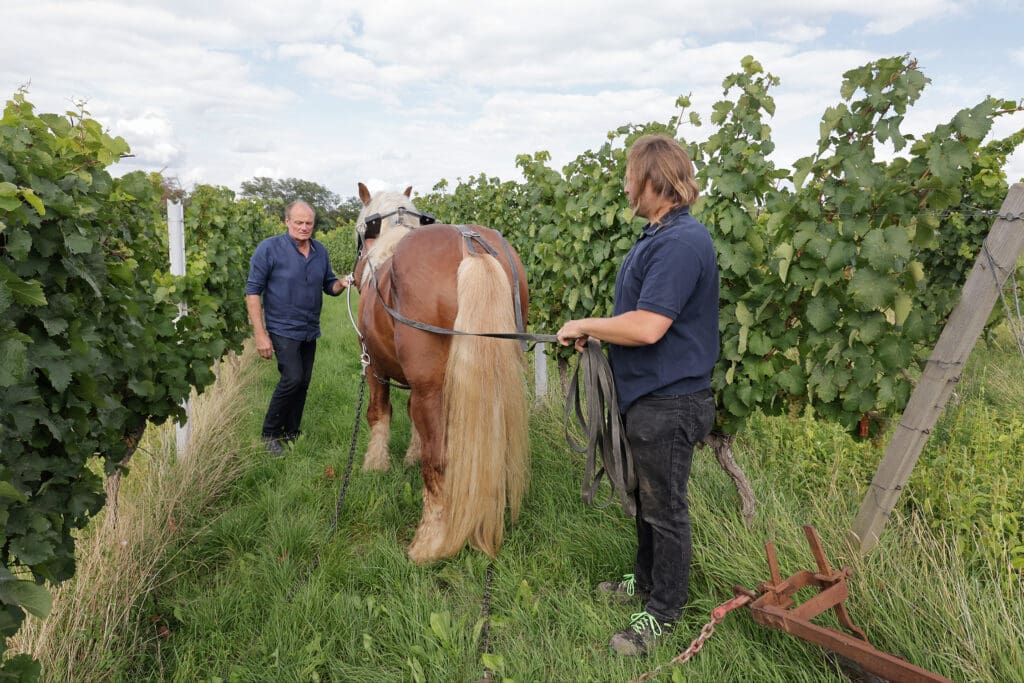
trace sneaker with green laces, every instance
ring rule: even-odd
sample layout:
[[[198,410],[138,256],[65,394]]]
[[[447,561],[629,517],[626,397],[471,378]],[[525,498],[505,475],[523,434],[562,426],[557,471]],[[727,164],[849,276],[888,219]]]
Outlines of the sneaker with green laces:
[[[635,600],[646,602],[649,596],[649,591],[638,587],[636,583],[634,574],[625,574],[621,580],[605,581],[597,584],[595,591],[600,594],[618,602],[629,602]]]
[[[608,646],[619,656],[637,656],[645,654],[656,645],[658,640],[670,634],[673,628],[672,623],[662,622],[648,612],[644,611],[631,615],[631,626],[613,635]]]

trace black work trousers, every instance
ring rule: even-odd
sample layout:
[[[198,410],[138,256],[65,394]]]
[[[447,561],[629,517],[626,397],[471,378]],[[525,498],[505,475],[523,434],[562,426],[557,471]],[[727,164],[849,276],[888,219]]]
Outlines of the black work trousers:
[[[631,406],[624,417],[626,434],[631,447],[638,479],[636,524],[638,544],[634,575],[638,590],[650,593],[645,610],[663,622],[677,622],[687,601],[692,548],[690,518],[688,506],[688,482],[694,448],[712,429],[715,419],[714,394],[709,388],[692,394],[675,396],[646,395]]]
[[[281,377],[271,398],[262,429],[262,436],[291,440],[297,438],[300,432],[300,426],[312,373],[316,349],[316,340],[300,341],[272,334],[270,336]]]

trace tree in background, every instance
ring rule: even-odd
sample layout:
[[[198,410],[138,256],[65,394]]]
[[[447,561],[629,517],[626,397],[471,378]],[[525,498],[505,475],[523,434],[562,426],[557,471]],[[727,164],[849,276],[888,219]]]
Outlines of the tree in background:
[[[316,182],[295,178],[277,179],[266,177],[255,177],[251,180],[245,181],[241,184],[241,197],[253,199],[262,204],[266,211],[280,217],[286,205],[294,200],[303,200],[313,207],[317,216],[317,227],[320,232],[327,232],[343,225],[354,223],[362,204],[354,196],[343,199],[337,194]]]

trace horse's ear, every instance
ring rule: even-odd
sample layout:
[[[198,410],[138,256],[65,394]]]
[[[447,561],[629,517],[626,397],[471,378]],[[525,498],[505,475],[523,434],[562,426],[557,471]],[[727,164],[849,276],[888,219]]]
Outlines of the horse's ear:
[[[404,193],[406,197],[411,197],[412,187],[413,186],[409,186],[405,189]]]
[[[358,189],[359,197],[363,205],[368,205],[370,201],[371,197],[370,193],[367,187],[360,181],[358,184]]]

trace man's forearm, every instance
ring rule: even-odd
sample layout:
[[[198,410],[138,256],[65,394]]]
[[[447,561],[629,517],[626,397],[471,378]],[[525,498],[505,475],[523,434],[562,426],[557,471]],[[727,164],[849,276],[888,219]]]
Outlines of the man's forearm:
[[[607,342],[623,346],[639,346],[653,344],[662,338],[672,323],[672,319],[659,314],[644,310],[634,310],[612,317],[586,318],[573,321],[573,334],[583,334]]]
[[[246,305],[250,322],[256,335],[265,334],[266,330],[262,307],[261,299],[260,295],[246,295]]]

